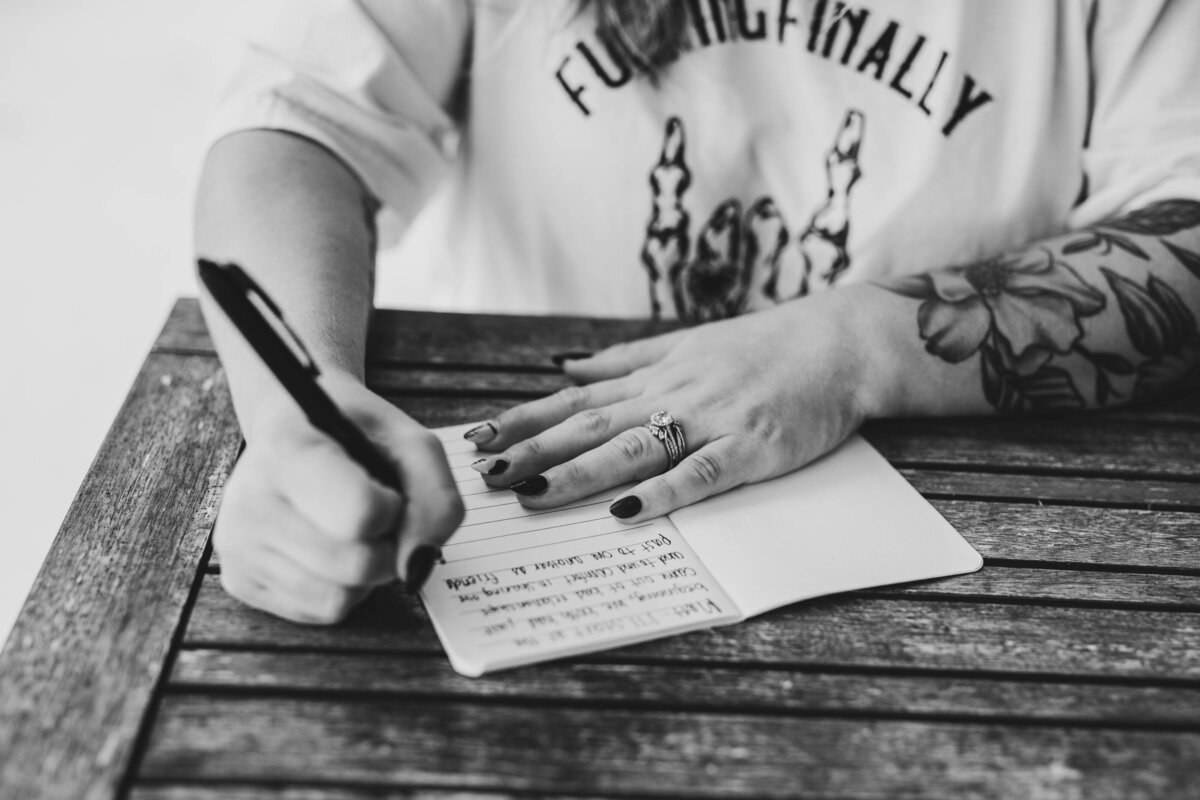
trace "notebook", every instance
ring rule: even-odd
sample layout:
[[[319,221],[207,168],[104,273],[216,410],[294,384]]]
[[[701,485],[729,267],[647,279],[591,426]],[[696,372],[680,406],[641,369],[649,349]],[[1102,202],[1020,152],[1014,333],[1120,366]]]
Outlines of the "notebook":
[[[525,510],[509,490],[491,490],[469,465],[480,453],[460,436],[470,425],[438,429],[467,511],[463,524],[448,541],[421,594],[436,631],[455,671],[467,676],[603,650],[744,620],[775,608],[834,593],[971,572],[982,567],[982,557],[859,435],[803,469],[766,482],[745,486],[639,525],[622,523],[607,513],[610,502],[628,487],[620,487],[553,510]]]

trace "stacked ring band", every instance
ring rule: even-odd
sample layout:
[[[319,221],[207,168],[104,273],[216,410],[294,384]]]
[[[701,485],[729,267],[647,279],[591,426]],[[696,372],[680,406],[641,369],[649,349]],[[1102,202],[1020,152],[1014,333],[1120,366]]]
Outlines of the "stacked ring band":
[[[668,456],[668,469],[674,468],[686,455],[686,442],[681,425],[667,411],[660,411],[651,415],[649,422],[645,427],[663,444]]]

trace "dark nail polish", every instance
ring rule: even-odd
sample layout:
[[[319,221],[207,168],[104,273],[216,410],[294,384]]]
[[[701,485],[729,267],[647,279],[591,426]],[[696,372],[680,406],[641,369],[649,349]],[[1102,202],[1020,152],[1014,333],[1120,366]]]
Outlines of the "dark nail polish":
[[[575,360],[589,358],[594,354],[587,351],[566,351],[553,354],[549,357],[555,365],[561,367],[566,360]]]
[[[486,473],[490,476],[493,476],[503,474],[507,469],[509,465],[509,461],[502,459],[497,459]]]
[[[610,506],[609,510],[612,515],[621,519],[626,519],[635,515],[641,511],[642,507],[642,501],[636,496],[630,495],[613,502]]]
[[[439,549],[428,545],[421,545],[414,550],[408,559],[405,578],[409,594],[418,592],[427,580],[435,562],[440,556]]]
[[[548,482],[546,478],[540,475],[536,475],[509,485],[509,489],[523,496],[535,496],[544,493],[548,487]]]
[[[463,434],[463,438],[478,444],[482,444],[487,442],[494,438],[497,434],[496,427],[490,422],[486,422],[475,427],[467,431]]]

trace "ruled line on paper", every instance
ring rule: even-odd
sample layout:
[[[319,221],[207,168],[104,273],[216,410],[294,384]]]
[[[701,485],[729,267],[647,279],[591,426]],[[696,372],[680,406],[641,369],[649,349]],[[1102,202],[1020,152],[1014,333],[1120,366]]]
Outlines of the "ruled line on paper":
[[[516,506],[524,512],[508,517],[502,517],[474,522],[465,522],[460,525],[460,529],[464,528],[490,524],[520,519],[527,519],[600,505],[607,505],[611,502],[608,498],[603,500],[539,510],[526,509],[517,501],[500,503],[477,507],[485,509],[496,508],[507,506]],[[594,519],[603,519],[612,515],[605,515]]]
[[[488,536],[481,536],[457,542],[448,542],[443,548],[450,546],[458,546],[488,542],[511,537],[544,532],[557,529],[568,528],[593,522],[607,521],[613,519],[608,514],[598,517],[592,517],[580,520],[574,520],[541,527],[523,527],[516,531]],[[608,529],[607,533],[613,533],[628,529],[633,526],[622,525],[620,528]],[[567,538],[556,541],[574,541],[574,539]],[[503,521],[511,521],[522,518],[518,517]],[[498,554],[506,551],[497,551]]]
[[[617,521],[607,511],[607,505],[628,487],[628,483],[554,509],[526,509],[512,492],[490,488],[468,462],[482,453],[460,439],[450,439],[459,429],[439,431],[467,512],[465,522],[443,546],[444,560],[435,566],[421,593],[451,660],[474,675],[503,664],[526,663],[713,623],[719,617],[736,618],[735,606],[668,519],[659,518],[632,525]]]
[[[530,550],[545,548],[549,545],[540,544],[521,548],[516,548],[500,551],[495,551],[475,556],[462,557],[453,560],[445,559],[446,564],[459,563],[470,560],[493,557]],[[556,540],[555,545],[586,540],[634,529],[649,526],[651,521],[640,525],[631,525],[618,530],[611,530],[596,534],[575,538]],[[443,545],[443,549],[448,545]]]

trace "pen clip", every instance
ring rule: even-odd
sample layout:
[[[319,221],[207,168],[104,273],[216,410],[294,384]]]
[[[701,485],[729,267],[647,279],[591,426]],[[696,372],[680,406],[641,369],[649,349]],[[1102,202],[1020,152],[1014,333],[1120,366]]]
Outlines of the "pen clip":
[[[264,317],[297,358],[306,373],[315,378],[320,372],[313,358],[303,343],[284,318],[282,311],[259,284],[244,270],[234,263],[229,263],[222,266],[227,275],[246,295],[249,301],[255,304]]]

